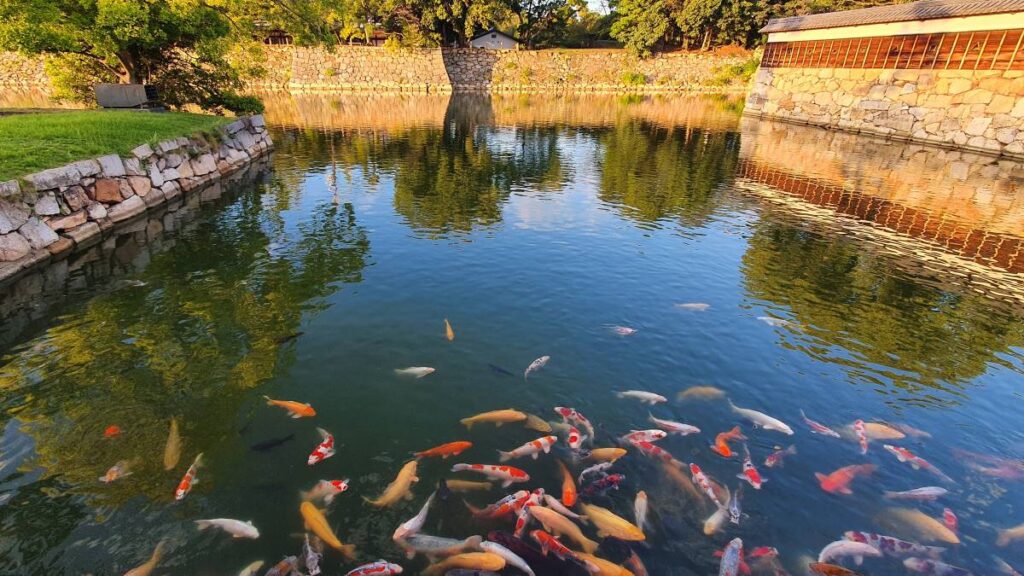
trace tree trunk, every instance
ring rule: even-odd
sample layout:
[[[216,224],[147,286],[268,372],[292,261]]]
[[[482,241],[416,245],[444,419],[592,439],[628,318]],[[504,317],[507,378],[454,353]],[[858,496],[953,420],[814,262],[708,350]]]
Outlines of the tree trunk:
[[[143,83],[144,79],[135,55],[126,51],[121,51],[116,54],[119,62],[124,71],[121,75],[120,79],[121,83],[130,84],[138,84]]]

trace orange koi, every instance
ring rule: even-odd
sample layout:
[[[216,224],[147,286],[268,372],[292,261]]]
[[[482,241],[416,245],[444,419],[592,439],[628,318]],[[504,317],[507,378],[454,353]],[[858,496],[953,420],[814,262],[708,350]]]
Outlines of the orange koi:
[[[437,446],[424,451],[412,453],[416,458],[439,457],[446,459],[451,456],[455,456],[460,454],[473,446],[472,442],[466,441],[455,441]]]
[[[277,400],[272,399],[267,396],[263,396],[269,406],[277,406],[286,410],[291,418],[296,419],[306,417],[312,417],[316,415],[316,411],[307,403],[302,403],[293,401]]]

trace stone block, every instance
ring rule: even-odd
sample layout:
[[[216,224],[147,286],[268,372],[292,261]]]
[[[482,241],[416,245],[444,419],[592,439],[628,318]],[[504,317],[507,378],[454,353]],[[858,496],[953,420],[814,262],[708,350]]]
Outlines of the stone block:
[[[52,228],[38,219],[32,216],[18,231],[34,249],[42,249],[57,241],[58,237]]]
[[[95,220],[99,220],[107,217],[108,213],[106,207],[102,204],[98,202],[93,202],[86,207],[86,211],[90,219]]]
[[[991,91],[980,89],[975,89],[963,93],[962,102],[966,104],[989,104],[992,100],[994,95]]]
[[[181,176],[177,168],[167,168],[163,170],[162,175],[164,182],[178,180]]]
[[[988,117],[978,117],[971,120],[964,129],[964,133],[970,136],[982,136],[988,128],[992,121],[992,119]]]
[[[147,194],[143,198],[147,208],[152,208],[163,204],[166,200],[164,193],[160,188],[154,188]]]
[[[180,178],[189,178],[195,175],[190,162],[186,160],[176,167],[179,174]]]
[[[135,158],[129,158],[123,160],[125,171],[128,176],[142,176],[146,174],[139,159]]]
[[[19,202],[14,202],[6,200],[0,200],[0,234],[6,234],[15,231],[27,222],[31,214],[27,206]]]
[[[182,191],[180,185],[176,182],[173,181],[169,182],[165,182],[160,188],[168,202],[181,196]]]
[[[158,187],[164,184],[164,178],[160,169],[156,165],[151,163],[149,167],[149,177],[152,186]]]
[[[191,161],[191,166],[193,173],[197,176],[204,176],[217,170],[216,162],[211,154],[204,154]]]
[[[47,222],[50,228],[57,231],[74,228],[86,222],[88,218],[88,216],[85,210],[80,210],[69,215],[55,218],[52,218]]]
[[[63,255],[67,253],[74,248],[74,242],[69,238],[61,236],[58,236],[57,240],[47,246],[46,248],[51,255],[55,257]]]
[[[138,196],[132,196],[118,204],[108,207],[108,218],[115,223],[127,220],[142,213],[146,210],[146,205],[143,199]]]
[[[175,153],[171,153],[164,156],[165,165],[172,168],[177,167],[182,164],[185,158],[182,154]]]
[[[63,235],[73,241],[80,248],[92,245],[100,240],[102,231],[101,226],[96,222],[86,222],[86,223],[73,229],[65,231]]]
[[[125,175],[125,167],[120,157],[115,154],[98,157],[96,160],[100,165],[102,174],[106,177],[111,178],[123,176]]]
[[[152,187],[150,179],[144,176],[132,176],[128,178],[128,182],[135,194],[144,197],[149,193]]]
[[[148,144],[143,144],[133,149],[131,152],[135,158],[141,160],[145,160],[154,154],[152,147]]]
[[[1017,139],[1017,136],[1019,132],[1016,128],[1002,128],[1004,129],[997,130],[994,138],[1002,144],[1009,144]]]
[[[81,176],[74,164],[46,170],[23,177],[35,190],[40,191],[52,189],[64,186],[70,186],[78,183],[81,178]]]
[[[858,107],[865,110],[888,110],[890,107],[890,103],[885,101],[877,100],[863,100],[858,103]]]
[[[119,181],[115,179],[107,178],[101,178],[96,181],[93,190],[92,199],[104,203],[117,203],[124,199],[121,196]]]
[[[0,261],[11,262],[19,259],[27,255],[31,250],[31,246],[24,237],[17,232],[0,235]]]
[[[161,142],[157,144],[158,150],[162,153],[166,154],[176,150],[180,147],[176,139],[169,139]]]
[[[969,92],[973,86],[973,82],[971,80],[964,78],[951,78],[948,84],[948,94],[953,95]],[[942,71],[946,73],[951,71]]]
[[[119,179],[118,184],[119,192],[123,200],[130,197],[134,196],[134,191],[126,179]]]
[[[60,206],[54,193],[47,193],[38,198],[34,207],[34,212],[40,216],[52,216],[60,214]]]
[[[991,115],[1008,113],[1013,110],[1016,103],[1016,99],[1012,97],[1003,95],[995,94],[986,108],[986,113]]]
[[[8,181],[0,182],[0,199],[5,198],[11,198],[20,196],[21,190],[18,181],[14,180],[10,180]]]
[[[101,165],[95,160],[84,160],[70,164],[76,170],[77,170],[81,177],[87,177],[96,176],[101,173]]]

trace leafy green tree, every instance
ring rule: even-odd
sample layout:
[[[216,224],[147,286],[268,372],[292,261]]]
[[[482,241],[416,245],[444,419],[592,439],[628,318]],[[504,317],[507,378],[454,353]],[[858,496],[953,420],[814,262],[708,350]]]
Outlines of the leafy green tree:
[[[669,30],[671,24],[665,0],[621,0],[617,6],[618,17],[611,27],[611,36],[624,44],[627,49],[641,56],[650,55],[652,48],[660,42]]]

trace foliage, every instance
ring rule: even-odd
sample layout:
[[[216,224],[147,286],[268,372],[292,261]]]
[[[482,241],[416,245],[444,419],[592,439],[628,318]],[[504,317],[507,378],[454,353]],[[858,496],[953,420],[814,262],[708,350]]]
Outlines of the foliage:
[[[621,84],[628,86],[642,86],[647,83],[647,79],[645,75],[639,72],[624,72],[621,78]]]
[[[652,48],[665,36],[669,29],[670,22],[665,0],[621,0],[617,7],[617,18],[611,27],[611,35],[624,44],[627,49],[642,57],[650,55]]]
[[[714,74],[709,83],[715,86],[727,86],[737,84],[747,84],[756,72],[760,62],[760,56],[752,57],[742,62],[733,64],[724,65],[717,69]]]
[[[131,149],[145,142],[154,143],[168,138],[208,131],[228,121],[224,117],[179,113],[151,113],[127,111],[77,111],[0,116],[0,177],[1,181],[79,160],[114,153],[127,156]]]

